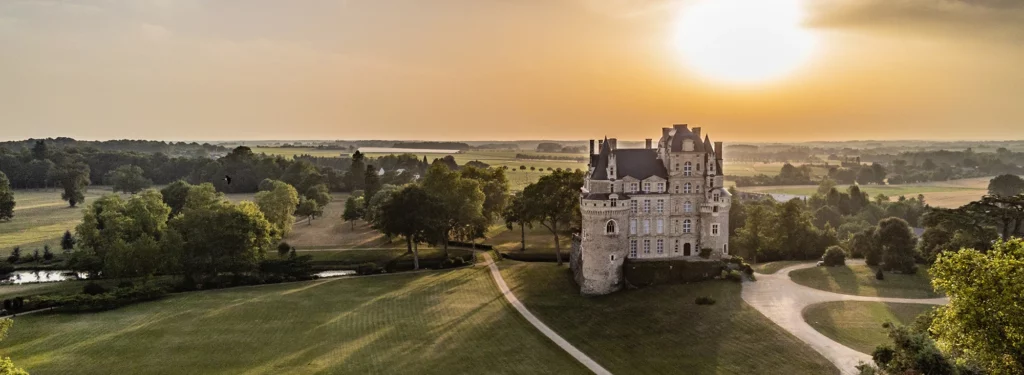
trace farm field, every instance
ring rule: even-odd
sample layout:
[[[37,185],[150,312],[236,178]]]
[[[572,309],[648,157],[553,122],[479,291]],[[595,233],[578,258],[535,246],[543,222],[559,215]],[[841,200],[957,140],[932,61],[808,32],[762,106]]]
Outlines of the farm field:
[[[659,286],[626,291],[599,297],[580,296],[567,267],[558,267],[549,263],[518,262],[506,259],[499,262],[502,274],[510,288],[523,303],[548,326],[611,372],[617,374],[663,374],[684,372],[688,374],[839,374],[838,369],[811,348],[773,323],[740,299],[740,283],[721,281]],[[694,299],[699,296],[710,296],[717,300],[716,304],[708,306],[695,305]]]
[[[884,272],[884,280],[876,280],[875,275],[875,270],[863,264],[850,265],[833,267],[815,267],[793,271],[789,274],[791,279],[796,283],[813,288],[837,293],[863,296],[880,297],[915,298],[933,298],[942,296],[932,288],[927,266],[920,265],[916,274],[911,275],[897,274],[890,272]]]
[[[0,255],[6,257],[14,246],[21,246],[24,252],[42,248],[45,244],[49,244],[54,251],[60,251],[60,238],[66,230],[72,230],[81,221],[83,208],[95,199],[112,192],[109,187],[92,186],[85,194],[86,202],[74,208],[70,208],[67,203],[61,199],[61,191],[57,189],[23,190],[15,190],[16,205],[13,220],[6,222],[0,222]]]
[[[744,176],[754,176],[759,174],[772,175],[778,175],[785,163],[772,163],[750,162],[732,162],[726,159],[723,166],[723,172],[727,178],[731,176],[739,177]],[[812,175],[827,175],[827,169],[820,167],[812,167]],[[799,167],[802,163],[789,163],[795,166]]]
[[[901,195],[908,197],[915,197],[919,194],[924,194],[926,202],[932,206],[954,208],[978,199],[987,193],[987,188],[990,177],[977,178],[947,181],[897,185],[860,185],[861,190],[873,197],[878,194],[885,194],[895,201]],[[817,190],[817,185],[799,185],[797,186],[761,186],[736,188],[741,191],[812,196]],[[846,189],[849,185],[839,185],[836,189]]]
[[[878,345],[890,343],[882,324],[888,322],[906,325],[913,323],[917,316],[932,310],[935,306],[922,304],[891,303],[852,301],[836,301],[812,305],[805,308],[802,314],[805,321],[822,334],[844,345],[863,353],[870,354]]]
[[[529,325],[502,297],[485,267],[472,267],[459,270],[362,278],[334,279],[179,294],[164,299],[93,314],[43,314],[18,317],[5,342],[5,355],[34,375],[61,374],[104,374],[117,373],[178,374],[183,369],[201,369],[210,374],[252,374],[377,373],[423,374],[476,373],[485,368],[490,373],[551,373],[584,374],[588,371]]]

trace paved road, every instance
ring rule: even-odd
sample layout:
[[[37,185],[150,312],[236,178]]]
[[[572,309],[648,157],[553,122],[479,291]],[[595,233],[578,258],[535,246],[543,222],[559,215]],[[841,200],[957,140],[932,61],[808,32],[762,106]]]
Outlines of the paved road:
[[[773,274],[758,274],[756,282],[744,282],[742,292],[743,300],[774,322],[808,344],[836,365],[843,374],[856,374],[855,366],[860,362],[872,363],[870,356],[847,347],[821,334],[803,320],[802,313],[804,308],[813,304],[831,301],[863,301],[932,304],[939,305],[948,303],[948,298],[918,299],[871,297],[848,295],[823,291],[797,284],[790,279],[789,272],[800,269],[814,267],[814,262],[787,267]]]
[[[510,304],[539,331],[577,360],[597,375],[611,375],[611,373],[572,345],[562,337],[548,327],[528,310],[509,289],[498,269],[487,252],[480,252],[486,264],[490,269],[491,274],[503,295]]]

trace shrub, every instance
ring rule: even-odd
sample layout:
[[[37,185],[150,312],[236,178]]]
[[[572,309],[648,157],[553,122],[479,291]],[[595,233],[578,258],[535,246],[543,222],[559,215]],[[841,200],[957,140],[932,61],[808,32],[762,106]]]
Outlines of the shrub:
[[[101,285],[93,281],[86,284],[83,288],[83,293],[89,295],[97,295],[106,293],[107,289]]]
[[[72,311],[76,312],[108,310],[133,303],[156,299],[166,295],[167,291],[163,288],[154,284],[145,284],[134,287],[118,289],[112,292],[97,294],[51,295],[38,296],[33,302],[33,308],[55,307],[63,311]]]
[[[3,302],[3,309],[4,309],[9,311],[13,309],[13,301],[9,299],[5,299]]]
[[[874,277],[878,280],[884,280],[884,276],[883,272],[881,268],[879,268],[876,273]]]
[[[747,274],[749,276],[753,276],[754,272],[754,270],[749,264],[745,264],[743,270],[743,272]]]
[[[373,262],[369,262],[358,265],[355,272],[359,275],[369,275],[382,273],[383,269]]]
[[[287,255],[290,251],[291,249],[291,245],[286,242],[282,241],[277,247],[278,252],[279,256],[283,257]]]
[[[50,247],[49,245],[44,245],[43,259],[47,261],[49,261],[53,259],[55,255],[51,252]]]
[[[21,257],[21,249],[19,246],[15,246],[12,251],[8,258],[7,258],[9,263],[14,264],[19,262]]]
[[[824,265],[831,267],[845,265],[845,251],[841,247],[837,246],[830,246],[826,251],[823,257]]]
[[[716,303],[716,301],[714,298],[706,296],[696,297],[695,303],[698,305],[712,305]]]
[[[738,282],[742,282],[743,279],[741,273],[735,270],[729,270],[727,271],[723,271],[723,278],[727,280]]]
[[[13,273],[15,269],[14,265],[6,262],[0,262],[0,275],[5,275]]]

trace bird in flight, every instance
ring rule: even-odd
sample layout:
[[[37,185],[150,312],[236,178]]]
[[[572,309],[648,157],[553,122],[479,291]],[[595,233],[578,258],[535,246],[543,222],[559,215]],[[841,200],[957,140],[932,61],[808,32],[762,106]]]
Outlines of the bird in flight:
[[[230,176],[226,175],[224,177],[224,181],[226,181],[229,186],[231,183],[232,178]]]

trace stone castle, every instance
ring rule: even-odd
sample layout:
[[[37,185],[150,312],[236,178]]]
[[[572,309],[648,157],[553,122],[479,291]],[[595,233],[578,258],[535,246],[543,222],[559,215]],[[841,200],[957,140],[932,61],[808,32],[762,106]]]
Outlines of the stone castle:
[[[689,128],[685,124],[663,129],[656,148],[652,148],[652,139],[647,139],[645,149],[618,148],[615,138],[599,141],[595,154],[594,140],[590,140],[590,162],[581,197],[582,230],[574,245],[570,260],[576,281],[584,295],[600,295],[614,292],[624,287],[623,267],[625,261],[650,261],[676,259],[699,261],[717,260],[729,255],[728,230],[731,195],[723,186],[723,157],[722,142],[712,143],[706,134],[702,140],[701,127]]]

